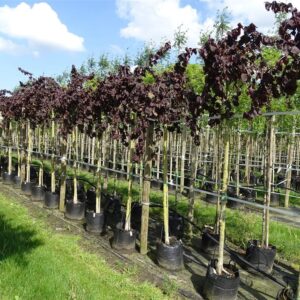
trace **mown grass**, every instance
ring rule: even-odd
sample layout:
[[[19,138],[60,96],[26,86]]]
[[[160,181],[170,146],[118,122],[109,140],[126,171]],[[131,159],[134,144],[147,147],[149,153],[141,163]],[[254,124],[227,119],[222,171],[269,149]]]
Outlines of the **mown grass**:
[[[27,209],[8,198],[0,192],[0,299],[85,299],[166,299],[161,290],[146,282],[142,283],[137,282],[133,271],[121,273],[112,269],[112,267],[105,262],[105,258],[84,251],[79,245],[79,238],[75,236],[56,233],[49,229],[43,220],[36,220],[29,215]]]

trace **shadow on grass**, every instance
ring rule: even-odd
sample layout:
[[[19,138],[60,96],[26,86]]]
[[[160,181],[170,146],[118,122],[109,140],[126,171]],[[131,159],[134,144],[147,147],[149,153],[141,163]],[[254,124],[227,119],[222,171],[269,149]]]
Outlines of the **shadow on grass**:
[[[13,257],[16,263],[22,266],[26,266],[27,262],[26,258],[26,254],[30,253],[34,249],[42,245],[43,243],[36,235],[36,231],[29,229],[22,225],[16,226],[11,225],[12,221],[7,218],[2,214],[0,214],[0,263],[8,258]]]

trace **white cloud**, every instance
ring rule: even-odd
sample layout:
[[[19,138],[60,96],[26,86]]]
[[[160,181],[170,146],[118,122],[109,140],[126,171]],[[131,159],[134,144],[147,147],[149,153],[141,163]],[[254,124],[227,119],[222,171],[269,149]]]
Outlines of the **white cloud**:
[[[216,0],[212,1],[204,0],[198,0],[204,3],[204,5],[208,7],[211,13],[212,14],[216,14],[217,9],[221,11],[224,7],[228,7],[228,9],[231,13],[232,20],[231,23],[234,28],[240,21],[243,25],[247,25],[250,23],[254,23],[258,28],[258,30],[264,33],[269,33],[273,31],[275,19],[273,12],[268,12],[265,8],[265,0],[252,0],[247,2],[240,0]],[[300,0],[295,0],[291,2],[295,4],[295,2]]]
[[[0,37],[0,52],[6,52],[8,53],[15,54],[20,51],[20,46],[19,46],[12,41],[4,38]]]
[[[119,16],[124,19],[128,20],[127,26],[121,29],[121,36],[127,38],[134,38],[143,41],[152,41],[159,42],[163,39],[174,40],[174,33],[180,25],[182,25],[181,29],[185,31],[187,30],[188,44],[190,46],[196,46],[199,40],[199,35],[201,27],[197,10],[189,5],[181,6],[180,0],[117,0],[117,11]]]
[[[4,6],[0,7],[0,33],[1,33],[11,38],[25,39],[29,45],[49,47],[49,48],[66,50],[71,51],[84,51],[84,39],[81,37],[69,32],[68,28],[60,20],[56,12],[51,7],[49,4],[43,2],[34,4],[32,7],[23,2],[15,7]]]

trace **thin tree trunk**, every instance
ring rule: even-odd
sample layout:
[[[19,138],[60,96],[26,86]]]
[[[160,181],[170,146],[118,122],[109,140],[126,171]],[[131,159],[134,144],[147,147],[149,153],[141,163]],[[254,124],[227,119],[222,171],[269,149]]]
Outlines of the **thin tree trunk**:
[[[190,176],[189,194],[188,201],[189,199],[188,214],[188,218],[190,222],[194,222],[194,213],[195,195],[195,191],[194,193],[196,175],[197,169],[198,147],[193,142],[191,152],[191,167],[189,176]],[[191,223],[188,223],[188,236],[191,240],[193,233],[193,227]]]
[[[51,129],[51,145],[52,149],[51,162],[51,193],[55,193],[55,189],[56,185],[55,186],[56,181],[55,174],[55,150],[54,152],[55,146],[55,123],[53,117],[55,116],[52,116]]]
[[[131,213],[132,195],[133,175],[133,165],[132,161],[134,153],[135,147],[135,143],[134,139],[131,139],[130,142],[128,154],[128,170],[129,174],[128,183],[128,194],[126,211],[125,228],[126,231],[129,231],[131,228]]]
[[[237,146],[236,163],[236,193],[238,198],[240,194],[240,175],[239,177],[240,169],[239,163],[240,159],[241,143],[241,135],[239,131],[238,130],[237,141]]]
[[[78,153],[77,149],[78,139],[78,128],[76,125],[75,131],[74,129],[72,134],[73,146],[73,150],[74,154],[73,161],[73,169],[74,173],[73,182],[73,200],[74,204],[77,204],[78,202],[77,183],[77,159]]]
[[[173,173],[172,175],[173,171],[173,139],[172,134],[169,133],[169,160],[170,164],[169,169],[169,183],[170,181],[173,185]]]
[[[98,215],[101,211],[101,179],[102,175],[101,168],[101,155],[100,146],[100,142],[101,141],[97,140],[96,147],[96,151],[98,159],[97,162],[97,174],[96,193],[96,204],[95,211]]]
[[[158,181],[160,177],[160,163],[161,147],[161,140],[159,140],[158,145],[158,151],[156,171],[156,177]]]
[[[63,137],[61,144],[62,149],[61,153],[62,153],[61,163],[61,167],[60,186],[60,195],[59,210],[62,212],[66,211],[65,210],[65,206],[66,190],[67,164],[67,140],[64,138]]]
[[[12,126],[11,122],[9,122],[8,135],[8,174],[11,175],[12,173],[12,147],[11,149],[12,143]]]
[[[203,172],[206,177],[207,175],[207,170],[209,153],[208,154],[209,150],[209,144],[210,128],[208,125],[206,128],[205,139],[204,154],[203,158],[204,156],[204,168]]]
[[[181,143],[182,141],[181,150],[181,161],[180,178],[180,193],[182,193],[184,189],[184,179],[185,173],[184,175],[185,165],[186,147],[187,134],[187,130],[185,126],[184,127],[182,131],[182,136]]]
[[[147,130],[146,136],[145,153],[144,173],[143,188],[142,207],[141,230],[140,253],[145,255],[147,252],[148,235],[149,215],[149,201],[151,182],[152,157],[153,149],[152,150],[153,144],[153,139],[154,125],[150,124]]]
[[[247,185],[249,185],[249,167],[250,145],[251,141],[250,140],[250,136],[248,136],[246,142],[246,149],[245,166],[245,180]]]
[[[272,177],[273,161],[274,155],[273,157],[274,143],[274,130],[275,116],[273,115],[270,119],[268,137],[268,145],[269,151],[268,151],[267,172],[267,177],[266,186],[267,194],[265,198],[265,203],[266,207],[265,212],[265,221],[264,238],[262,242],[262,246],[268,248],[269,244],[269,224],[270,220],[269,211],[270,202],[272,189]]]
[[[30,123],[29,119],[27,123],[28,129],[27,133],[28,135],[28,146],[27,150],[28,150],[27,157],[27,161],[26,178],[26,182],[30,182],[30,168],[31,160],[32,142],[32,132],[30,124]]]
[[[112,165],[114,171],[116,168],[116,164],[117,148],[117,140],[114,140],[113,143],[113,167]]]
[[[220,233],[219,242],[219,250],[218,257],[217,270],[216,270],[218,275],[222,275],[223,265],[224,259],[224,255],[225,233],[225,220],[226,202],[228,183],[228,173],[229,151],[229,145],[230,147],[229,137],[227,132],[225,132],[224,141],[224,155],[223,176],[222,190],[221,203],[220,219],[219,224],[219,235]]]
[[[168,160],[167,154],[168,148],[168,131],[166,125],[164,126],[163,135],[163,214],[164,226],[165,240],[165,244],[168,245],[170,244],[169,235],[169,212],[168,193],[168,180],[167,176],[168,168],[167,169],[168,165],[167,166]]]
[[[287,163],[288,167],[286,177],[286,185],[285,200],[284,204],[285,208],[288,208],[289,206],[289,197],[291,185],[292,164],[293,162],[294,153],[295,139],[295,124],[293,124],[292,132],[291,136],[290,141],[288,144],[288,159]]]

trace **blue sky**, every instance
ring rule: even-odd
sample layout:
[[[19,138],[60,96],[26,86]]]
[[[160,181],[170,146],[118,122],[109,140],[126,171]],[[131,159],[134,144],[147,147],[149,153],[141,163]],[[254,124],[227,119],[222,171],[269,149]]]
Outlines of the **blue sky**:
[[[96,58],[104,52],[112,56],[123,56],[126,52],[134,56],[145,42],[152,41],[156,43],[172,38],[175,30],[180,25],[188,31],[189,45],[195,46],[198,40],[200,31],[204,32],[211,28],[216,15],[217,10],[228,6],[232,16],[231,21],[233,25],[239,21],[246,22],[253,22],[259,26],[261,30],[268,31],[273,25],[274,20],[271,14],[264,11],[264,0],[253,0],[246,2],[239,0],[101,0],[56,0],[34,1],[30,0],[20,1],[13,0],[5,1],[0,1],[0,88],[12,89],[24,78],[16,68],[21,67],[31,72],[36,76],[43,74],[52,76],[59,75],[73,64],[80,66],[88,58],[92,56]],[[300,0],[294,0],[294,5],[299,4]]]

